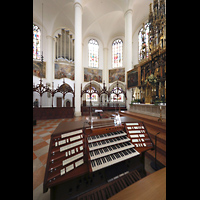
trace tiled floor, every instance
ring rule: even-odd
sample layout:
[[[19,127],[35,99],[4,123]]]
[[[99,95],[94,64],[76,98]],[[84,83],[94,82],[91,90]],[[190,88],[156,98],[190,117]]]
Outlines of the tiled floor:
[[[36,126],[33,126],[33,200],[49,200],[50,198],[50,193],[48,189],[48,192],[43,194],[43,183],[46,165],[46,162],[48,154],[50,139],[50,137],[53,132],[60,122],[64,121],[78,121],[82,119],[85,119],[87,117],[74,117],[76,118],[62,119],[41,120],[37,120],[37,122]]]
[[[78,121],[84,119],[88,119],[88,118],[84,116],[82,117],[77,117],[66,119],[61,119],[41,120],[37,120],[37,124],[33,127],[33,200],[49,200],[50,198],[50,190],[47,191],[49,192],[43,193],[43,183],[46,165],[46,162],[48,154],[50,139],[51,135],[60,122],[65,121],[69,122],[72,121]],[[155,171],[150,167],[150,161],[147,157],[145,161],[146,165],[145,167],[149,174]]]

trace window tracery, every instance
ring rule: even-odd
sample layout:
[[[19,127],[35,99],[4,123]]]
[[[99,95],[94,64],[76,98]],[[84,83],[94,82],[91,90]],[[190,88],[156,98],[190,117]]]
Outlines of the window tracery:
[[[113,41],[112,46],[112,67],[115,68],[122,67],[123,65],[122,66],[123,62],[123,41],[121,39],[117,39]]]

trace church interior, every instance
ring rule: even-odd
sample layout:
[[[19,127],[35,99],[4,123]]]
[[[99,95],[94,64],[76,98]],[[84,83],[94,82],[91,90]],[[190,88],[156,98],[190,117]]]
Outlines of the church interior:
[[[33,0],[33,200],[50,200],[117,199],[147,199],[151,200],[158,199],[166,199],[166,0],[55,0]]]

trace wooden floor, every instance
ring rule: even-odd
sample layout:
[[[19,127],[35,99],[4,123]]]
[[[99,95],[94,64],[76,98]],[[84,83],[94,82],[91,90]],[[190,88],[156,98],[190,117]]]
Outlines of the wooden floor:
[[[124,115],[143,121],[155,145],[155,135],[159,132],[160,132],[157,136],[157,159],[162,165],[166,166],[166,119],[162,119],[164,120],[162,122],[158,122],[158,118],[156,117],[146,115],[132,112],[128,111],[124,111],[120,112],[120,115]],[[148,157],[153,160],[155,156],[155,150],[151,150],[153,151],[148,151],[144,154]]]

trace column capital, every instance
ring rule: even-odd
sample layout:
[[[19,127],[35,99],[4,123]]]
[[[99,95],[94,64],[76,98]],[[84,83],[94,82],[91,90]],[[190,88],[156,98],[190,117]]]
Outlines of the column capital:
[[[79,7],[83,10],[82,4],[82,0],[74,0],[74,7]]]
[[[124,17],[126,17],[126,15],[130,13],[131,15],[133,12],[133,10],[131,9],[130,9],[126,10],[126,12],[124,13]]]
[[[47,35],[46,38],[48,39],[49,38],[54,39],[51,35]]]

